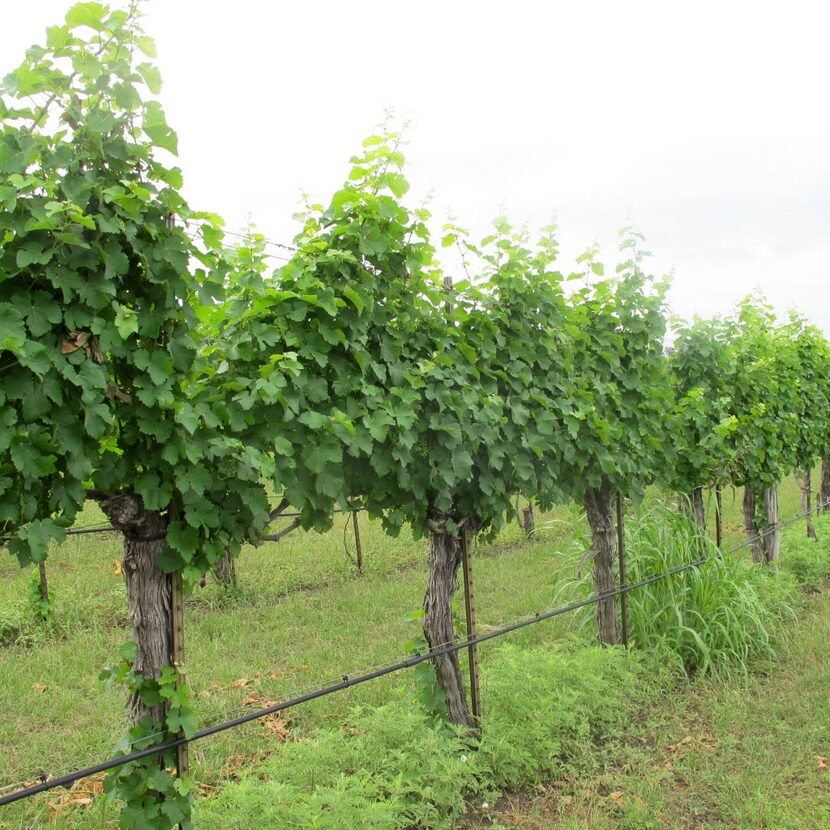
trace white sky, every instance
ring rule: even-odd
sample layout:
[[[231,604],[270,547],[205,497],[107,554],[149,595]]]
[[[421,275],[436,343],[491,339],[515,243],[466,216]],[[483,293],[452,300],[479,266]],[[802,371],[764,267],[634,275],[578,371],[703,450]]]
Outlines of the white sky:
[[[676,271],[670,298],[673,312],[686,316],[724,312],[753,288],[761,288],[781,311],[794,305],[830,334],[830,171],[830,7],[820,2],[602,0],[472,2],[468,0],[271,2],[199,0],[145,0],[145,29],[156,39],[165,86],[160,97],[179,139],[186,194],[194,207],[222,213],[232,229],[244,225],[249,214],[265,235],[289,242],[296,229],[291,219],[303,190],[324,201],[348,175],[348,160],[390,107],[412,122],[407,151],[412,205],[432,190],[437,233],[449,210],[479,238],[502,207],[515,223],[537,227],[557,213],[563,245],[562,271],[591,241],[600,240],[607,262],[615,257],[616,231],[630,211],[647,238],[654,272]],[[15,67],[31,42],[42,41],[45,26],[61,22],[70,0],[1,0],[0,72]]]

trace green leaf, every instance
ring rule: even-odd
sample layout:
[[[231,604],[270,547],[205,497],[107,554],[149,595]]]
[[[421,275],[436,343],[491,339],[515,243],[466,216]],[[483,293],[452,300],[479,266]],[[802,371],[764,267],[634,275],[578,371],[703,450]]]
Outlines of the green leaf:
[[[14,209],[17,202],[17,189],[9,186],[0,186],[0,202],[6,212],[11,213]]]
[[[329,463],[338,463],[342,461],[343,454],[342,447],[339,443],[323,442],[323,443],[311,445],[303,449],[302,456],[311,472],[318,474],[323,473]]]
[[[167,726],[170,731],[175,734],[181,731],[185,737],[190,738],[195,734],[198,729],[198,720],[195,714],[192,710],[178,709],[172,709],[167,717]]]
[[[386,181],[389,188],[398,199],[404,196],[409,189],[409,184],[403,175],[399,173],[388,173],[386,176]]]
[[[24,541],[28,547],[29,561],[36,563],[45,561],[48,551],[49,544],[53,541],[60,543],[66,540],[66,530],[59,526],[50,518],[31,521],[21,527],[18,533],[19,539]]]
[[[33,337],[40,337],[62,322],[62,314],[60,305],[46,292],[35,292],[32,296],[32,304],[26,315],[26,323]]]
[[[23,317],[19,311],[6,303],[0,303],[0,348],[17,353],[27,340]]]
[[[116,310],[115,323],[116,329],[122,339],[126,340],[129,336],[138,332],[139,328],[138,314],[134,309],[124,306],[117,302],[113,301],[113,306]]]
[[[298,421],[313,430],[318,430],[328,423],[328,417],[318,412],[311,410],[304,412],[298,417]]]
[[[104,21],[107,14],[107,7],[101,3],[95,2],[82,2],[74,5],[66,14],[66,23],[69,27],[73,27],[87,26],[97,31],[104,31],[105,27]]]
[[[118,653],[121,659],[129,663],[133,663],[135,661],[137,654],[137,644],[132,639],[122,644],[118,649]]]
[[[23,348],[18,354],[18,358],[21,364],[29,369],[42,379],[53,366],[52,356],[43,344],[33,341],[28,341]]]
[[[156,101],[151,101],[146,104],[142,129],[154,145],[177,156],[178,148],[176,134],[168,125],[161,106]]]
[[[157,58],[157,51],[155,42],[151,37],[144,35],[136,37],[134,41],[139,50],[146,56],[152,58]]]
[[[39,264],[44,265],[49,263],[53,256],[53,249],[45,249],[38,243],[27,243],[24,247],[18,250],[16,257],[16,263],[18,267],[22,269],[34,264]]]
[[[289,457],[293,455],[294,449],[292,444],[288,440],[280,436],[278,436],[273,439],[274,452],[280,455]]]
[[[159,70],[149,63],[141,63],[136,67],[142,78],[152,94],[158,94],[161,92],[162,84],[161,76]]]

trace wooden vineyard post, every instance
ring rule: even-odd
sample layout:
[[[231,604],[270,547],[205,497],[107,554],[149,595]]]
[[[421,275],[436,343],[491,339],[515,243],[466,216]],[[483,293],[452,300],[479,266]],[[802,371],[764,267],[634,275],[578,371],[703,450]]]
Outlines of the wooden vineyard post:
[[[359,573],[362,573],[363,562],[362,553],[362,548],[358,520],[358,510],[352,510],[352,517],[356,550],[356,563]]]
[[[180,683],[185,684],[184,667],[185,658],[184,643],[184,598],[182,577],[181,572],[175,572],[170,575],[171,585],[171,599],[172,633],[171,641],[173,664],[179,674]],[[180,779],[189,773],[189,745],[185,743],[177,748],[177,775]],[[176,226],[176,214],[170,213],[165,218],[166,227],[173,230]],[[179,737],[183,737],[183,733],[179,732]],[[232,579],[235,583],[235,572]],[[231,568],[233,563],[231,559]]]
[[[717,484],[715,489],[716,501],[716,544],[719,551],[722,549],[722,537],[723,533],[722,522],[722,496],[720,484]]]
[[[463,576],[464,582],[466,624],[468,641],[474,639],[476,635],[475,611],[473,577],[470,549],[470,534],[466,525],[462,529],[461,535]],[[468,650],[470,681],[472,718],[476,728],[480,728],[481,722],[481,710],[477,647],[476,643],[470,643]]]
[[[616,502],[618,550],[620,584],[621,588],[625,588],[627,584],[625,541],[623,507],[623,499],[621,493],[617,493]],[[627,592],[622,592],[620,598],[622,638],[624,646],[627,648],[629,644],[628,627],[628,601]]]
[[[180,572],[175,572],[171,574],[172,638],[172,651],[173,663],[179,674],[180,682],[184,684],[184,662],[185,658],[184,645],[184,602],[182,576]],[[180,778],[186,776],[189,771],[189,765],[188,744],[183,744],[177,748],[177,774]],[[179,733],[180,738],[183,733]]]
[[[49,596],[47,574],[45,561],[41,561],[38,565],[39,571],[39,589],[42,600],[47,603],[49,602]]]
[[[528,505],[523,508],[522,517],[522,527],[525,533],[528,537],[532,537],[535,531],[535,520],[533,507],[532,503],[528,503]]]

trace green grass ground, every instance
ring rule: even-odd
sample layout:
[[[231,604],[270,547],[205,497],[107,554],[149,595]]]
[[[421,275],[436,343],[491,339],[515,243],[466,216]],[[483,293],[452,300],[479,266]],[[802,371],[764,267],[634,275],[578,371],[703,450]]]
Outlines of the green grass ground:
[[[186,604],[187,670],[202,724],[225,718],[226,713],[338,679],[342,675],[402,658],[405,643],[418,629],[406,616],[422,604],[426,547],[405,534],[389,540],[377,524],[360,517],[366,572],[358,577],[344,551],[344,539],[353,544],[341,517],[327,535],[293,533],[278,544],[244,551],[239,564],[240,589],[231,593],[212,583],[193,594]],[[0,787],[33,778],[41,769],[55,775],[108,757],[123,728],[123,700],[119,691],[105,692],[96,675],[128,637],[124,584],[115,571],[120,552],[115,536],[74,536],[49,557],[50,586],[55,598],[55,624],[46,631],[34,622],[25,600],[32,571],[21,571],[9,555],[0,557]],[[479,626],[484,629],[554,606],[563,599],[561,585],[571,558],[561,553],[579,544],[586,531],[576,509],[563,508],[539,519],[540,533],[529,543],[515,524],[504,529],[494,543],[476,550],[475,563]],[[197,777],[207,793],[267,756],[282,737],[283,723],[255,724],[197,743],[191,750]],[[50,793],[4,810],[0,822],[5,827],[114,827],[112,810],[65,803],[86,798],[82,789],[69,796]],[[380,680],[293,710],[288,728],[297,736],[321,725],[338,724],[356,703],[378,704],[411,688],[411,677],[405,674]],[[574,620],[564,618],[514,634],[512,642],[531,645],[572,635]],[[727,545],[740,541],[740,498],[725,497]],[[783,518],[797,511],[798,494],[792,482],[786,482],[780,495]],[[100,520],[92,505],[79,523]],[[480,657],[486,673],[489,650],[483,646]]]
[[[830,594],[814,595],[790,639],[790,652],[768,671],[753,675],[744,683],[710,681],[686,684],[645,715],[626,739],[603,748],[612,762],[594,776],[565,778],[531,790],[504,797],[483,809],[479,803],[463,823],[464,828],[508,828],[512,830],[612,830],[822,830],[830,825],[830,650]]]

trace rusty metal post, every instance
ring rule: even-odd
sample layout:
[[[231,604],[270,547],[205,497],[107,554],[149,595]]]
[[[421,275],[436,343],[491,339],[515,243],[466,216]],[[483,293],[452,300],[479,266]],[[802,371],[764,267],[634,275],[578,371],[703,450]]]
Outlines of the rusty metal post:
[[[621,588],[625,588],[627,584],[625,541],[623,506],[623,501],[622,494],[618,492],[616,501],[618,552],[620,579],[620,584]],[[629,644],[628,625],[628,600],[627,593],[623,592],[620,596],[621,617],[622,639],[624,645],[627,649]]]
[[[358,520],[358,511],[353,509],[352,516],[355,542],[356,546],[356,563],[358,571],[362,573],[363,562],[362,553],[362,548]]]
[[[172,650],[173,664],[179,673],[180,682],[185,683],[184,668],[185,653],[184,648],[184,599],[182,577],[181,572],[174,572],[171,576],[172,634]],[[177,775],[182,778],[189,773],[189,764],[188,743],[177,747]],[[180,731],[179,736],[183,736]]]
[[[465,605],[467,636],[468,640],[475,638],[476,628],[473,577],[470,547],[470,534],[466,525],[462,530],[461,536],[463,577],[464,581]],[[471,699],[471,709],[474,723],[479,728],[481,721],[481,710],[477,648],[476,643],[471,643],[468,647]]]
[[[716,544],[719,551],[721,550],[723,541],[722,514],[722,494],[720,484],[716,484],[715,488],[716,502]]]

